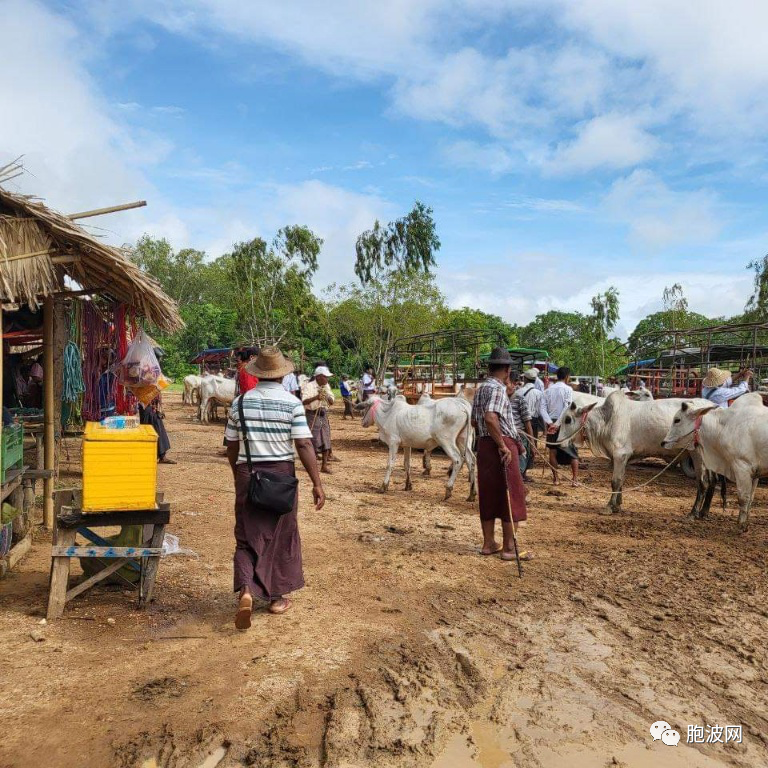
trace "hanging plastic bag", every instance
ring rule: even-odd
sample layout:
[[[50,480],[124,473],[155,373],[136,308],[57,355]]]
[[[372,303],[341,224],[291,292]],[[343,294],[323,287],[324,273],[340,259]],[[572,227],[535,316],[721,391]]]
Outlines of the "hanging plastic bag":
[[[145,406],[155,400],[162,390],[168,387],[169,381],[163,374],[152,345],[143,330],[139,331],[129,346],[125,356],[122,361],[118,364],[116,372],[118,382],[131,391],[138,400]]]
[[[118,364],[116,373],[119,383],[129,388],[155,385],[162,374],[160,366],[152,345],[143,330],[139,331],[129,346],[125,356],[122,361]]]

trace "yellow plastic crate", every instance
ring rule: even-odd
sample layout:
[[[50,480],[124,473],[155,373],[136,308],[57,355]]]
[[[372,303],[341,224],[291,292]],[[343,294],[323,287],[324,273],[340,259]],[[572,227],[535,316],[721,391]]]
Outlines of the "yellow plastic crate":
[[[119,430],[102,428],[98,422],[88,422],[85,429],[82,452],[83,481],[82,512],[92,512],[108,510],[154,509],[156,501],[157,477],[157,435],[151,425],[141,425],[137,428]]]

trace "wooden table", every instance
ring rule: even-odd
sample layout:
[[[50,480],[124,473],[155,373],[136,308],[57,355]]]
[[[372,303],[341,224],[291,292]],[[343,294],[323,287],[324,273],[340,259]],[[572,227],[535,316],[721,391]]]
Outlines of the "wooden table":
[[[55,523],[47,616],[48,620],[62,617],[66,603],[115,573],[127,565],[140,571],[139,586],[139,608],[145,607],[151,600],[162,549],[165,528],[170,518],[170,504],[163,501],[163,493],[157,493],[157,505],[154,509],[132,510],[112,510],[84,514],[80,508],[80,492],[76,490],[56,491],[55,502]],[[120,525],[144,525],[143,545],[138,547],[111,546],[92,529]],[[71,561],[73,557],[112,561],[101,570],[69,589],[68,585]],[[76,539],[78,533],[92,544],[76,545]],[[126,579],[126,584],[133,588],[134,584]]]

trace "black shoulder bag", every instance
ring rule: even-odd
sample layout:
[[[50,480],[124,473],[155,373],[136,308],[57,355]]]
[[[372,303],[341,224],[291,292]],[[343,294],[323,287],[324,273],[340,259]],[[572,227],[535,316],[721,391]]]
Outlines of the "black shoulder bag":
[[[279,516],[291,512],[294,506],[298,489],[298,480],[295,476],[280,474],[259,469],[255,470],[252,462],[243,405],[243,395],[239,399],[238,407],[240,426],[244,442],[249,475],[248,500],[255,509],[265,512],[270,512]]]

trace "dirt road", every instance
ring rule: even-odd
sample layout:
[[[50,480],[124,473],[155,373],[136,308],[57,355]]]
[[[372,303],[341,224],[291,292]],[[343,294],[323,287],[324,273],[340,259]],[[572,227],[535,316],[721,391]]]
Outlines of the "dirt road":
[[[248,634],[233,629],[232,558],[233,497],[230,471],[219,451],[223,428],[197,424],[175,395],[166,407],[176,466],[160,466],[160,485],[173,502],[171,531],[200,556],[166,558],[161,565],[153,606],[145,612],[135,610],[135,595],[120,588],[91,591],[68,606],[63,620],[42,627],[49,563],[47,538],[38,535],[32,555],[0,585],[0,644],[2,659],[0,766],[121,767],[257,766],[261,768],[341,768],[407,766],[434,768],[549,768],[762,766],[768,764],[768,622],[766,490],[759,488],[749,533],[740,537],[735,526],[735,504],[702,523],[685,519],[693,489],[680,474],[667,474],[646,493],[625,498],[626,513],[608,518],[597,515],[608,497],[606,462],[589,458],[584,487],[552,495],[551,481],[536,470],[524,543],[538,555],[519,580],[514,565],[476,555],[479,525],[462,475],[452,501],[442,502],[443,467],[437,458],[431,479],[416,477],[412,493],[403,492],[403,473],[395,473],[389,495],[378,494],[386,456],[374,433],[332,415],[338,464],[327,482],[328,504],[320,514],[310,509],[308,483],[302,483],[301,520],[307,585],[284,617],[258,613]],[[686,744],[688,726],[742,725],[742,743]],[[676,748],[651,739],[648,726],[663,719],[683,735]],[[631,485],[650,477],[655,469],[640,466],[628,472]]]

